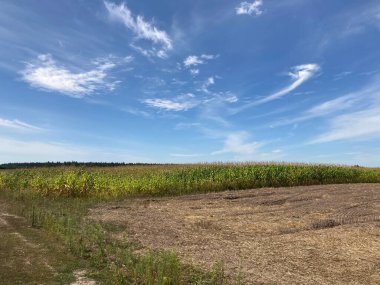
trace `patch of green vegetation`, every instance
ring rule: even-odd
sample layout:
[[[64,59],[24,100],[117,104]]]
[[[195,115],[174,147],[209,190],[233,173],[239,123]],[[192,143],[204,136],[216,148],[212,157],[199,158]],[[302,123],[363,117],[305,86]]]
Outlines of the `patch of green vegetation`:
[[[358,167],[346,167],[331,165],[269,164],[199,164],[197,165],[141,165],[112,168],[86,167],[88,168],[66,167],[42,168],[18,170],[6,170],[0,171],[0,189],[12,190],[15,194],[54,197],[86,197],[106,199],[131,197],[136,196],[154,196],[177,195],[217,191],[269,187],[274,187],[342,183],[375,183],[380,182],[380,170]]]

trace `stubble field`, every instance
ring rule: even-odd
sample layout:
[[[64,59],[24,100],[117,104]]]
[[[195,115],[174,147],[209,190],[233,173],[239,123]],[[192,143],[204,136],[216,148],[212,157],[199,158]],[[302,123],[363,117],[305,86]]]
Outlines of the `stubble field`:
[[[91,210],[90,217],[95,220],[124,227],[132,238],[146,248],[175,250],[183,260],[209,269],[217,262],[222,262],[227,274],[232,277],[240,273],[244,284],[380,284],[380,184],[344,184],[333,185],[281,188],[269,188],[187,196],[175,198],[141,199],[99,206]]]

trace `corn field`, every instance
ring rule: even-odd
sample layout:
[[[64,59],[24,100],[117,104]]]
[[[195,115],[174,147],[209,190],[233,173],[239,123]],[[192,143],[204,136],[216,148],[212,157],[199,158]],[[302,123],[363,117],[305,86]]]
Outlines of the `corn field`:
[[[276,187],[341,183],[380,183],[380,170],[358,167],[349,167],[330,165],[284,164],[246,164],[205,164],[183,165],[144,165],[101,168],[97,167],[64,167],[4,170],[0,170],[0,190],[10,192],[16,195],[33,195],[49,197],[90,197],[103,199],[112,198],[122,198],[140,196],[156,196],[179,195],[194,193],[198,193],[266,187]]]

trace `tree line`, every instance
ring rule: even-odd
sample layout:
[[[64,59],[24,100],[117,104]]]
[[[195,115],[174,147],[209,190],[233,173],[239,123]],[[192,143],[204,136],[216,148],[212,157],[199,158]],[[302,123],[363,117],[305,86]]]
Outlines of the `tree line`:
[[[0,164],[0,169],[13,169],[30,168],[53,167],[60,167],[64,166],[71,167],[112,167],[127,166],[150,165],[157,165],[157,163],[136,163],[114,162],[79,162],[75,161],[59,162],[53,162],[47,161],[49,162],[34,162],[12,163],[8,163]]]

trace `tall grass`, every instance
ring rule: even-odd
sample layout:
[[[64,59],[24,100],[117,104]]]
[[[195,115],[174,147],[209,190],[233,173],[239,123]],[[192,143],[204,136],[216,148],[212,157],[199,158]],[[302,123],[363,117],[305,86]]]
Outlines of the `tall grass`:
[[[197,165],[155,165],[129,166],[114,168],[86,168],[64,167],[15,170],[6,170],[0,171],[0,189],[5,189],[19,195],[34,195],[50,197],[88,197],[104,199],[111,198],[122,198],[134,196],[155,196],[177,195],[217,191],[254,188],[343,183],[375,183],[380,182],[380,170],[357,167],[347,167],[331,165],[274,164],[199,164]]]

